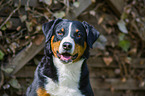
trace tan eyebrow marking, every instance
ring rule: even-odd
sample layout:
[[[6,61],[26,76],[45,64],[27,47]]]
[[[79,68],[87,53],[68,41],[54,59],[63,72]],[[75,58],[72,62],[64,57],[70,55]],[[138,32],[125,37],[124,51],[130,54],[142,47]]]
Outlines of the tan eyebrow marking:
[[[79,32],[78,28],[77,30],[76,28],[76,32]]]
[[[62,28],[61,31],[64,32],[64,28]]]

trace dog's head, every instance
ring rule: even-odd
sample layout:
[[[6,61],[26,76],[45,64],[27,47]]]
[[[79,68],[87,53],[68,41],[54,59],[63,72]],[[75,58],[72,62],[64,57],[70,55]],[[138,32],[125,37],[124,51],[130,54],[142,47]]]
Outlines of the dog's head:
[[[73,21],[65,19],[55,19],[57,20],[53,20],[44,24],[43,24],[42,28],[44,35],[45,33],[46,39],[46,44],[50,46],[46,47],[46,51],[53,51],[48,53],[53,53],[53,55],[57,58],[59,58],[62,62],[66,64],[71,62],[75,62],[79,60],[84,57],[86,56],[83,56],[86,52],[88,52],[90,46],[91,49],[93,44],[96,41],[99,36],[99,32],[93,27],[91,26],[86,22]],[[87,53],[86,55],[88,55]]]

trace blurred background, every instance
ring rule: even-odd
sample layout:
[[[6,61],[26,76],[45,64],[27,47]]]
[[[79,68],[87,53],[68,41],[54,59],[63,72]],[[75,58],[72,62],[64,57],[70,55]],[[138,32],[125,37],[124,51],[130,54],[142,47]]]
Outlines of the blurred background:
[[[42,32],[41,28],[43,23],[56,18],[62,18],[81,21],[86,21],[90,24],[94,26],[100,33],[100,37],[97,42],[94,43],[94,48],[90,50],[90,57],[87,63],[90,70],[90,78],[93,89],[96,96],[145,96],[145,0],[0,0],[0,96],[24,96],[26,89],[31,83],[33,79],[35,69],[41,59],[43,55],[43,49],[45,38]]]

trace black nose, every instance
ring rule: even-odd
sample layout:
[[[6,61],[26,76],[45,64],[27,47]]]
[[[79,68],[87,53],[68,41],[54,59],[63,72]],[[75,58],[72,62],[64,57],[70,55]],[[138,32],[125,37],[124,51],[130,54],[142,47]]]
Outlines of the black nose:
[[[64,42],[63,45],[63,49],[66,50],[70,50],[72,48],[72,44],[68,42]]]

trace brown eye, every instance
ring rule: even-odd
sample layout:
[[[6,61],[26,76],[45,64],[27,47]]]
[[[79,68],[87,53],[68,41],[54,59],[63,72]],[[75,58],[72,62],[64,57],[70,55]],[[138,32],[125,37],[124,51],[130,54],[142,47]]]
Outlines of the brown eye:
[[[64,33],[61,31],[60,30],[57,34],[62,36]]]
[[[82,34],[78,33],[75,35],[80,38],[82,36],[80,35]]]

